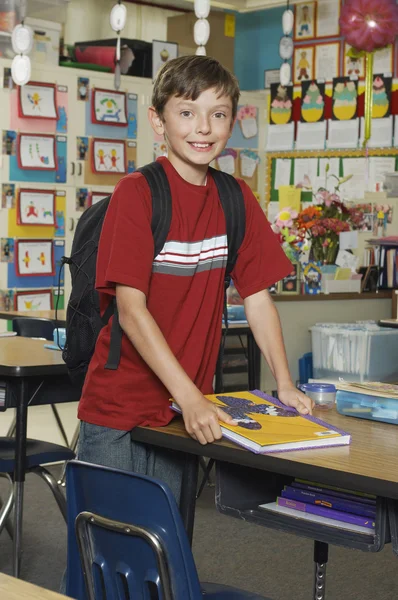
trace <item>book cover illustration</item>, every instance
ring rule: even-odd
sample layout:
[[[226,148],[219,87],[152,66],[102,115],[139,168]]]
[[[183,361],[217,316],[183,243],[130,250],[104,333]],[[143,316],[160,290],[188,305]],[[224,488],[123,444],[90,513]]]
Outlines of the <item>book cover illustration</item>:
[[[302,416],[293,408],[285,406],[278,400],[256,390],[252,392],[240,392],[205,396],[238,422],[237,427],[221,423],[221,427],[225,437],[255,452],[276,452],[345,444],[350,443],[350,437],[347,433],[329,425],[323,421],[312,416]],[[173,404],[174,409],[179,410],[177,405]]]

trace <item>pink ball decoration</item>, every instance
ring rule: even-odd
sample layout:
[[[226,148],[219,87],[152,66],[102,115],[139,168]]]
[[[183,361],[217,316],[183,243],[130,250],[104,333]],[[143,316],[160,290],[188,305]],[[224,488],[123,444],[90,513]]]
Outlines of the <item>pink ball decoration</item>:
[[[347,43],[357,50],[372,52],[377,49],[385,47],[394,42],[395,38],[398,34],[398,6],[395,0],[345,0],[341,13],[340,20],[341,33],[346,39]]]

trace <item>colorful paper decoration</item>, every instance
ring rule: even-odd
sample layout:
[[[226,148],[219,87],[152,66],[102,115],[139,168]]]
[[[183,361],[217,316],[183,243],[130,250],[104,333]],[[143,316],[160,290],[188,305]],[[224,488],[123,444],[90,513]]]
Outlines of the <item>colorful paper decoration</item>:
[[[47,190],[24,189],[20,189],[17,202],[17,223],[20,225],[42,225],[55,226],[55,191]]]
[[[29,84],[19,87],[18,102],[18,110],[20,118],[27,118],[46,119],[57,120],[58,116],[56,104],[56,88],[55,84],[36,82],[30,82]]]
[[[15,310],[20,311],[50,310],[53,308],[53,297],[51,289],[41,289],[39,290],[21,291],[17,291],[14,296],[15,300]]]
[[[98,174],[107,173],[118,174],[127,172],[126,153],[125,140],[112,140],[96,138],[93,138],[92,167],[93,172]]]
[[[123,92],[95,88],[92,93],[92,123],[103,125],[121,126],[125,128],[128,124],[127,115],[127,101],[126,94]]]
[[[15,266],[17,276],[25,276],[54,275],[55,271],[53,243],[51,239],[47,240],[29,239],[17,239],[15,242]]]
[[[55,136],[44,134],[37,135],[25,134],[21,134],[17,136],[17,153],[18,165],[20,169],[56,171],[56,153]]]
[[[302,122],[314,123],[323,120],[324,116],[325,100],[325,85],[314,80],[309,82],[302,82],[301,109],[301,117]]]
[[[270,124],[281,125],[290,123],[292,119],[293,103],[293,86],[284,86],[280,83],[272,83],[270,87]]]

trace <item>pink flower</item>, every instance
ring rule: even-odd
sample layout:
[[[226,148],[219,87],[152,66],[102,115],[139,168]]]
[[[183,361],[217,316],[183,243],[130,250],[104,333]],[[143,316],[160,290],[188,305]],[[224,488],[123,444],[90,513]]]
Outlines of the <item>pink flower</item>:
[[[340,19],[341,34],[346,38],[346,42],[352,46],[356,50],[371,52],[378,48],[382,48],[394,42],[395,38],[398,34],[398,7],[395,0],[346,0],[342,8]]]

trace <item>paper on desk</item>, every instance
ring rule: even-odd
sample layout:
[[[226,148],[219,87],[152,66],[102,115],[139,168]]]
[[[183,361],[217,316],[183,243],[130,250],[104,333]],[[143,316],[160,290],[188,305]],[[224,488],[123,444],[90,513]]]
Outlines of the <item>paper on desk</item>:
[[[298,212],[300,211],[301,195],[301,189],[298,189],[293,186],[280,186],[279,191],[279,203],[280,211],[287,208],[291,208]]]
[[[280,186],[286,185],[290,185],[291,169],[292,163],[292,159],[277,159],[276,161],[275,174],[274,189],[278,190]]]
[[[349,252],[345,250],[339,250],[336,260],[336,263],[339,267],[352,269],[350,271],[355,271],[358,265],[359,258]]]
[[[348,231],[346,232],[341,232],[339,235],[339,248],[342,250],[347,250],[354,249],[358,248],[358,231]]]

